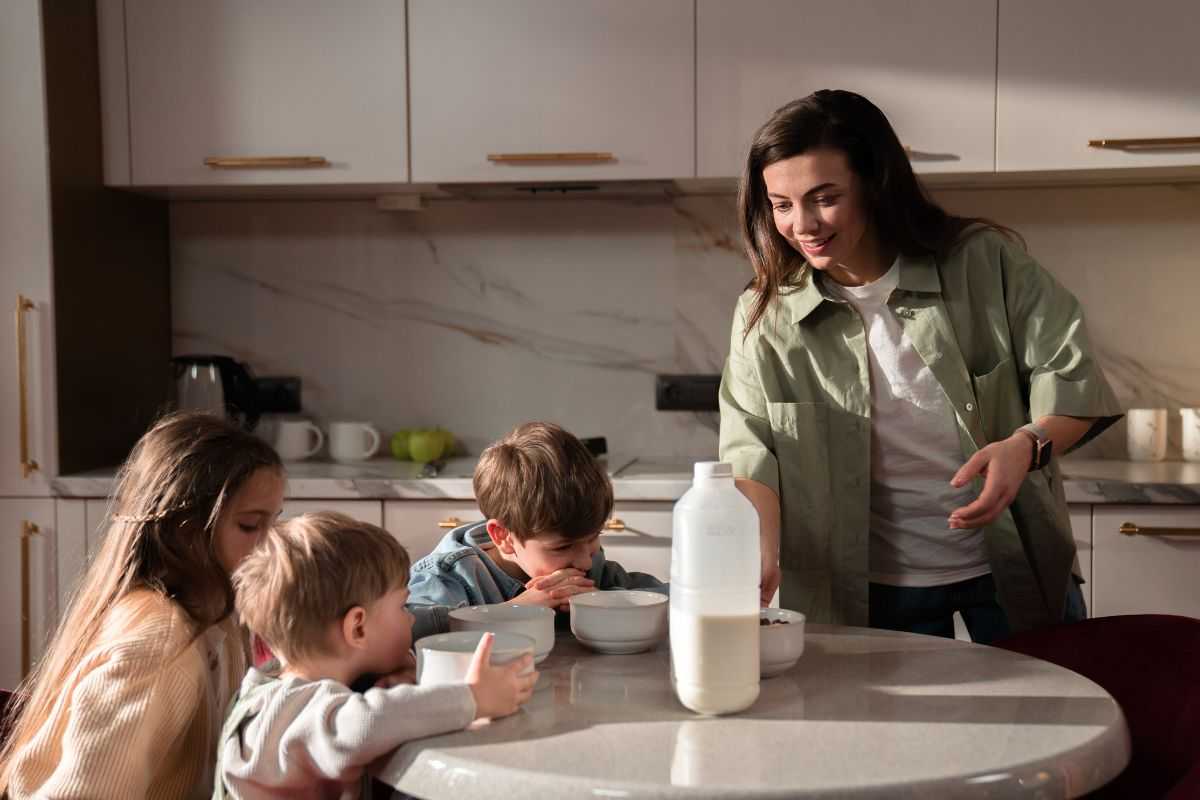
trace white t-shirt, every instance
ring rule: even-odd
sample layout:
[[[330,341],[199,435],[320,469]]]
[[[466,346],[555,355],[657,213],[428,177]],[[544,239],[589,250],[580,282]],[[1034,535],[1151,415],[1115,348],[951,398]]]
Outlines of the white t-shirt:
[[[955,490],[948,483],[963,462],[953,409],[942,387],[915,348],[887,301],[900,281],[899,260],[882,277],[861,287],[844,287],[822,274],[823,285],[835,296],[847,300],[861,315],[867,335],[872,413],[869,572],[871,581],[890,585],[921,587],[949,584],[990,573],[981,530],[950,530],[947,519],[951,511],[970,502],[975,496],[970,487]]]

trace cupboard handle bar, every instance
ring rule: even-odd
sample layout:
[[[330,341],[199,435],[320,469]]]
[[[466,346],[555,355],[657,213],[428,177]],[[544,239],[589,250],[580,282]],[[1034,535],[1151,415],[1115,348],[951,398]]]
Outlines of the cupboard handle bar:
[[[438,522],[438,528],[449,529],[457,527],[462,524],[462,520],[454,515]]]
[[[626,524],[623,520],[614,517],[605,522],[603,528],[606,531],[622,531],[626,530]]]
[[[1141,535],[1146,536],[1173,536],[1200,537],[1200,528],[1175,528],[1153,527],[1142,527],[1127,521],[1120,526],[1119,533],[1129,536]]]
[[[1126,139],[1104,139],[1090,140],[1087,145],[1092,148],[1132,151],[1163,151],[1200,149],[1200,136],[1195,137],[1136,138]]]
[[[208,157],[203,160],[204,165],[214,169],[243,169],[310,168],[329,167],[330,163],[326,158],[319,156],[269,156],[267,157]]]
[[[37,461],[30,458],[29,451],[28,412],[27,405],[28,377],[27,350],[25,320],[25,312],[35,309],[35,303],[22,295],[18,295],[15,312],[16,324],[16,339],[18,374],[18,414],[19,436],[19,455],[22,477],[27,478],[39,468]]]
[[[592,163],[605,163],[617,160],[611,152],[543,152],[541,153],[492,153],[487,155],[487,161],[499,164],[532,164],[569,162]]]
[[[30,609],[31,601],[30,548],[30,541],[32,537],[39,534],[39,529],[37,525],[27,520],[23,520],[21,524],[20,544],[21,592],[21,606],[20,610],[21,620],[21,675],[23,680],[28,674],[31,667],[31,628]]]

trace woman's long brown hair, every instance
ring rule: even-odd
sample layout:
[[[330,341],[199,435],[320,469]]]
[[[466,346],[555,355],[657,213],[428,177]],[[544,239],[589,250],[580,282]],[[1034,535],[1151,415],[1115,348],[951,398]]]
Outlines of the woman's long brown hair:
[[[809,268],[805,259],[777,232],[762,172],[767,166],[821,147],[844,152],[850,168],[859,179],[867,216],[880,242],[906,256],[945,255],[969,226],[980,225],[1015,236],[1011,230],[986,219],[952,216],[931,200],[913,171],[907,154],[883,112],[864,97],[845,90],[821,90],[788,104],[777,110],[755,134],[740,184],[737,207],[744,245],[755,276],[749,287],[758,293],[743,334],[748,334],[762,318],[783,287],[799,281]]]
[[[10,735],[0,754],[0,793],[9,785],[14,755],[31,740],[48,717],[69,676],[95,642],[112,609],[132,591],[144,588],[166,597],[184,609],[194,624],[194,636],[229,616],[235,606],[231,578],[218,561],[213,533],[226,504],[258,468],[282,470],[281,460],[270,445],[218,417],[200,413],[182,413],[164,417],[142,436],[120,471],[110,505],[110,524],[97,554],[86,571],[40,661],[16,693],[6,717],[11,720]]]

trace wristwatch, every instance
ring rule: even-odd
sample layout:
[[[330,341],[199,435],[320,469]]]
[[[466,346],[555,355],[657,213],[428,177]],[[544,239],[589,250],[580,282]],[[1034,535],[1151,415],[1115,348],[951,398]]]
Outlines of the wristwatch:
[[[1041,469],[1050,462],[1052,449],[1052,442],[1044,430],[1033,422],[1018,428],[1018,432],[1028,435],[1034,442],[1034,448],[1029,468],[1030,472]]]

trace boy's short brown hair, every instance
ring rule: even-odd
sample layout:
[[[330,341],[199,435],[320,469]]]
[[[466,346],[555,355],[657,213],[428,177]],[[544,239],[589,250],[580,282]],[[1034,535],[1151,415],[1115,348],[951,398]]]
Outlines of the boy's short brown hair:
[[[483,452],[474,473],[473,486],[480,509],[487,518],[497,520],[522,542],[545,533],[556,533],[567,539],[582,539],[597,533],[611,513],[613,505],[612,485],[603,467],[576,437],[557,425],[545,422],[532,422],[521,425]]]
[[[352,607],[366,606],[392,590],[407,586],[411,561],[403,545],[381,528],[334,511],[305,514],[275,525],[233,574],[237,610],[244,624],[286,662],[324,653],[330,623],[339,622]]]

